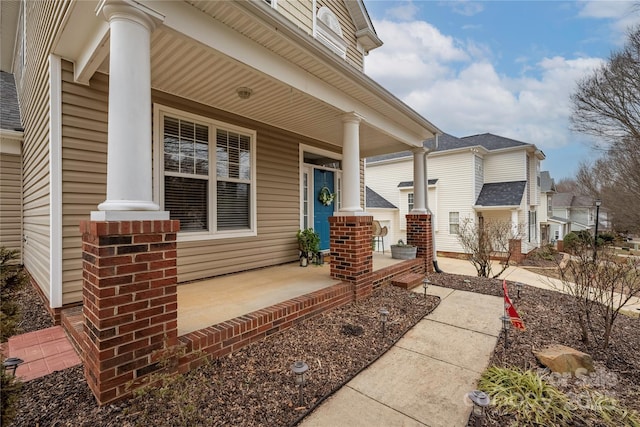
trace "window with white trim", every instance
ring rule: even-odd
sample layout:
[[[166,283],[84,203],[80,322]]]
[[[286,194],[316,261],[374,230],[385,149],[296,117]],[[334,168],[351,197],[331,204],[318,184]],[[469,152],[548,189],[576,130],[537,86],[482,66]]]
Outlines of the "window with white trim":
[[[409,213],[413,210],[414,206],[414,193],[408,193],[408,211]]]
[[[459,212],[449,212],[449,234],[459,234]]]
[[[326,46],[343,59],[346,58],[347,44],[343,37],[343,34],[339,20],[335,14],[326,6],[323,6],[318,9],[317,15],[315,33],[315,37]]]
[[[162,208],[170,212],[170,218],[180,221],[181,233],[208,236],[222,236],[255,235],[255,132],[168,108],[157,106],[158,125],[157,152],[164,155],[155,163],[160,177],[158,184]]]

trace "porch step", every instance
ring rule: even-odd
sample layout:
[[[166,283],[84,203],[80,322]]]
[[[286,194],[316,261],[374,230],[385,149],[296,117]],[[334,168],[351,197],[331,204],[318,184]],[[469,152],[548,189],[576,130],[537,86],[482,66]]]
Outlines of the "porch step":
[[[85,337],[84,330],[84,323],[83,306],[77,306],[61,310],[61,322],[62,326],[70,338],[72,344],[82,359],[84,352],[84,341]]]
[[[400,287],[406,289],[411,289],[421,284],[423,280],[424,276],[423,274],[413,273],[409,273],[404,275],[403,275],[393,279],[391,283],[394,286]]]

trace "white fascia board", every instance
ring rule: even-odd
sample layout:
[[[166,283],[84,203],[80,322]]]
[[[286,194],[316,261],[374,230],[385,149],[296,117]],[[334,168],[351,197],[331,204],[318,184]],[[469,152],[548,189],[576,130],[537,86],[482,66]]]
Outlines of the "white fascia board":
[[[50,257],[49,264],[50,270],[49,297],[51,309],[62,307],[62,261],[63,257],[62,230],[62,111],[61,103],[62,93],[61,58],[55,55],[49,55],[49,85],[50,89],[49,106],[49,134],[50,138],[49,151],[50,202]]]
[[[163,25],[225,55],[251,67],[259,72],[267,75],[344,112],[356,112],[363,117],[365,122],[381,132],[410,146],[422,146],[423,140],[431,136],[430,131],[414,122],[415,132],[409,131],[407,126],[390,119],[367,105],[347,96],[341,91],[247,38],[241,34],[183,2],[145,2],[166,17]],[[399,118],[406,119],[406,115],[399,114]]]
[[[476,211],[491,211],[508,210],[510,211],[515,210],[519,211],[523,208],[519,205],[510,205],[492,206],[474,205],[473,208]]]
[[[109,30],[109,24],[102,16],[96,14],[97,1],[76,1],[72,3],[63,18],[59,29],[53,43],[52,53],[75,64],[74,71],[74,80],[79,83],[87,84],[97,69],[108,54]]]
[[[0,153],[6,154],[21,155],[21,150],[22,142],[24,137],[23,132],[0,129]]]
[[[449,155],[459,154],[461,153],[470,152],[474,154],[488,155],[494,151],[488,151],[485,147],[479,146],[469,146],[439,151],[433,151],[428,153],[427,158],[441,157]]]

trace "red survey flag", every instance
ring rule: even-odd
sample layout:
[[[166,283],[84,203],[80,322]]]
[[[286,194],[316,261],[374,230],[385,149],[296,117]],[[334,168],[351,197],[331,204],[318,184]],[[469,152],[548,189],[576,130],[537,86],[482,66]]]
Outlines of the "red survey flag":
[[[506,313],[509,317],[512,324],[515,328],[522,330],[526,330],[524,323],[513,305],[508,295],[506,280],[503,280],[504,304]]]

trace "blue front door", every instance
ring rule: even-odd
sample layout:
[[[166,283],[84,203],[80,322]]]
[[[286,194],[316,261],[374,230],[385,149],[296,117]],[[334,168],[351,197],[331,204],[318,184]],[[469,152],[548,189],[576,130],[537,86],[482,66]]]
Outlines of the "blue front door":
[[[330,246],[329,233],[329,223],[328,218],[333,215],[335,207],[335,200],[328,205],[326,205],[319,200],[319,196],[325,186],[331,194],[335,194],[334,181],[334,172],[318,169],[314,169],[314,190],[312,195],[314,202],[314,216],[313,227],[320,237],[320,250],[328,250]]]

